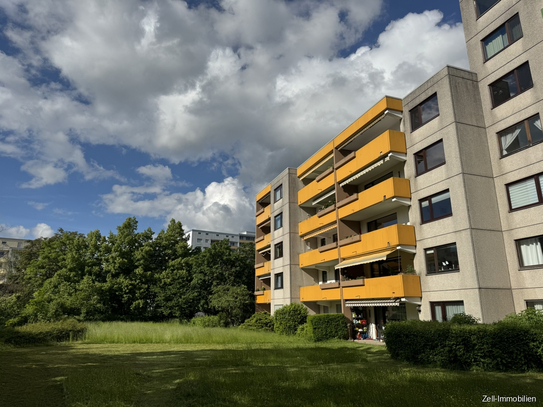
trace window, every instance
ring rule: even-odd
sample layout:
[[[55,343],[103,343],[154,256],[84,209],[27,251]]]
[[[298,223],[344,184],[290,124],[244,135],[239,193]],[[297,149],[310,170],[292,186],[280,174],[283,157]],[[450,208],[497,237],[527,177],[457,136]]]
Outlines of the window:
[[[449,190],[434,195],[424,199],[420,200],[420,207],[421,213],[422,223],[424,223],[436,220],[447,217],[452,215],[452,210],[450,198],[450,194]]]
[[[502,157],[513,153],[541,142],[543,139],[543,134],[540,117],[541,116],[537,115],[526,120],[498,133],[500,144]]]
[[[521,239],[516,241],[518,255],[519,259],[520,267],[522,268],[539,267],[543,265],[543,252],[542,248],[543,244],[543,236],[537,236],[531,238]]]
[[[524,209],[533,206],[539,205],[543,203],[542,189],[543,187],[543,174],[539,174],[510,184],[506,186],[507,190],[510,210]]]
[[[482,40],[485,59],[486,61],[522,37],[523,35],[518,14],[517,14],[489,35]]]
[[[283,273],[276,273],[274,276],[274,288],[277,289],[283,289]]]
[[[5,252],[4,251],[0,251],[0,258],[4,257],[5,256]]]
[[[337,233],[335,234],[333,234],[332,238],[332,242],[334,243],[338,241],[338,237]]]
[[[281,228],[282,228],[283,224],[282,219],[282,212],[274,217],[274,221],[275,229],[273,230],[277,230]]]
[[[370,232],[386,227],[397,224],[397,215],[398,214],[394,213],[384,217],[368,222],[368,232]]]
[[[475,0],[475,2],[477,17],[479,17],[483,14],[495,4],[500,0]]]
[[[432,319],[440,322],[444,322],[449,321],[455,314],[464,313],[464,306],[463,301],[456,301],[452,302],[430,302],[431,309]]]
[[[324,306],[323,304],[322,309],[322,313],[324,314],[328,314],[329,312],[329,308],[328,306]]]
[[[438,105],[437,94],[435,94],[410,111],[411,123],[411,131],[414,131],[439,115],[439,109]]]
[[[433,248],[426,249],[425,253],[427,270],[427,274],[432,274],[453,271],[459,271],[459,266],[456,242],[451,244],[445,245]]]
[[[198,243],[202,242],[202,238],[197,238],[197,242],[200,242]]]
[[[335,282],[339,282],[340,280],[340,271],[339,269],[335,269],[334,274],[334,276]]]
[[[322,283],[324,284],[328,282],[327,271],[323,270],[322,271]]]
[[[276,202],[282,199],[282,185],[278,186],[280,187],[275,188],[274,193],[274,202]]]
[[[415,159],[416,169],[417,176],[427,172],[446,163],[444,154],[443,139],[422,150],[414,155]]]
[[[393,172],[391,172],[387,174],[365,185],[364,189],[366,190],[380,183],[385,180],[393,177]]]
[[[528,62],[526,62],[511,72],[489,85],[491,92],[493,107],[497,107],[510,99],[527,90],[533,87],[533,83]]]
[[[527,308],[534,308],[539,311],[542,311],[543,313],[543,300],[536,300],[534,301],[526,301],[526,304]]]
[[[283,242],[281,242],[274,245],[274,259],[282,258],[283,256]]]
[[[341,308],[341,304],[336,304],[336,313],[342,313]]]
[[[205,239],[205,243],[209,243],[209,239]]]

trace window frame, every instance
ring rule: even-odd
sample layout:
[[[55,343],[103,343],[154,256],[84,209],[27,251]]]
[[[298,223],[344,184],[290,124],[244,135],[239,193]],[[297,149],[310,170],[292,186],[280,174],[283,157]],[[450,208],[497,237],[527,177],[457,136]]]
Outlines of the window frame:
[[[433,170],[434,169],[446,164],[444,144],[442,138],[423,149],[419,151],[413,155],[415,162],[415,167],[416,177],[417,177]],[[427,159],[427,150],[428,150],[435,146],[439,144],[440,142],[443,146],[444,158],[443,162],[430,168],[428,168]],[[417,156],[421,153],[425,154],[424,155],[424,163],[425,169],[424,171],[419,173],[417,162]]]
[[[460,272],[459,262],[458,255],[458,246],[455,242],[450,243],[433,247],[429,247],[424,249],[425,259],[426,271],[426,275],[436,275],[448,273],[453,273]],[[456,248],[457,257],[456,259],[458,267],[454,269],[448,270],[439,271],[437,266],[439,263],[437,256],[437,250],[441,248],[452,246],[453,244]],[[427,253],[428,250],[434,250],[434,261],[436,265],[436,271],[432,272],[429,272],[429,267],[427,259],[428,254]]]
[[[498,138],[498,143],[500,151],[500,158],[505,158],[524,150],[539,144],[543,142],[543,137],[540,141],[533,142],[532,139],[529,122],[533,119],[537,117],[541,122],[541,118],[539,114],[534,115],[523,120],[496,133]],[[529,144],[525,146],[513,151],[510,153],[503,155],[503,147],[501,139],[502,135],[507,132],[521,125],[524,125]]]
[[[283,272],[279,273],[274,273],[274,290],[281,289],[285,288],[284,287],[284,283]],[[280,284],[278,284],[278,279],[280,282]]]
[[[283,242],[279,242],[274,245],[274,260],[281,258],[283,258]],[[278,251],[281,254],[279,255],[278,256]]]
[[[488,85],[491,99],[492,109],[496,108],[506,103],[512,99],[520,95],[533,88],[534,84],[533,82],[533,78],[531,74],[531,70],[529,65],[529,61],[526,61],[512,70],[503,75],[499,78]],[[493,90],[492,85],[495,84],[511,74],[514,74],[515,83],[519,91],[513,96],[512,96],[498,104],[495,104]],[[527,64],[530,75],[531,81],[531,86],[526,88],[526,89],[521,91],[519,84],[520,84],[518,73],[519,69]]]
[[[419,200],[419,208],[421,216],[421,224],[425,224],[429,223],[449,217],[453,216],[452,203],[451,195],[449,189],[444,190]],[[448,214],[438,217],[433,217],[433,206],[431,202],[431,199],[440,195],[445,194],[443,193],[449,192],[449,200],[451,204],[451,210],[450,214]],[[430,210],[430,219],[425,221],[423,218],[423,212],[422,205],[423,201],[428,201]]]
[[[541,238],[543,241],[543,235],[536,235],[538,236],[524,237],[526,238],[517,239],[515,240],[515,244],[517,252],[517,257],[519,265],[519,270],[526,270],[539,269],[543,268],[543,263],[532,265],[525,266],[524,263],[520,246],[521,241],[531,239],[537,238]]]
[[[274,191],[274,203],[277,202],[283,198],[283,195],[282,184],[275,188]],[[277,194],[279,191],[279,196],[277,199]]]
[[[483,50],[484,63],[491,59],[522,38],[523,38],[522,24],[520,22],[520,17],[518,13],[507,20],[482,39],[481,40],[482,52]],[[508,41],[508,45],[504,47],[499,51],[494,54],[490,57],[487,57],[486,49],[484,41],[491,36],[501,29],[505,26]],[[512,41],[512,34],[509,23],[518,16],[519,24],[521,28],[521,36],[516,40]]]
[[[422,127],[429,122],[440,116],[439,107],[439,102],[437,96],[437,92],[427,98],[415,107],[409,111],[410,122],[411,128],[411,133]],[[434,116],[430,118],[423,122],[422,119],[422,106],[435,97],[436,98],[438,109],[438,113]],[[416,109],[417,114],[420,119],[420,125],[414,128],[413,114]]]
[[[274,231],[281,229],[283,226],[283,221],[282,214],[283,214],[282,212],[274,216]],[[279,220],[280,225],[278,227],[277,224]]]
[[[508,198],[509,212],[513,212],[530,208],[541,205],[543,204],[543,192],[541,186],[541,182],[539,179],[543,174],[543,173],[539,173],[534,175],[526,177],[522,179],[509,183],[505,185],[507,198]],[[511,186],[528,180],[533,179],[535,183],[536,191],[538,202],[530,204],[515,208],[512,208],[511,198],[509,188]]]
[[[328,272],[325,270],[321,270],[321,276],[323,285],[324,284],[328,283]]]
[[[502,0],[496,0],[495,3],[482,13],[479,13],[479,11],[477,5],[477,0],[475,0],[474,3],[475,10],[476,14],[476,20],[478,19],[485,14],[490,10],[497,4]]]
[[[435,306],[440,304],[441,308],[442,318],[442,322],[450,322],[447,320],[446,313],[446,305],[459,305],[461,304],[464,309],[465,314],[465,310],[464,301],[460,300],[458,301],[442,301],[430,302],[430,306],[431,314],[432,321],[437,321],[436,317]]]

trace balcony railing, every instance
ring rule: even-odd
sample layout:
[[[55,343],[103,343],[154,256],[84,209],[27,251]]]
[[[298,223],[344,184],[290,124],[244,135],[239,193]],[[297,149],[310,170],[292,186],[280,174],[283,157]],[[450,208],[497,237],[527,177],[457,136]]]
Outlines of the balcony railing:
[[[267,207],[263,208],[263,210],[260,214],[256,216],[256,224],[257,226],[263,224],[265,221],[270,220],[271,208],[269,205]]]
[[[271,262],[269,261],[265,261],[267,262],[260,263],[255,265],[255,274],[256,276],[260,276],[268,274],[270,274],[270,270],[271,270],[270,266]]]
[[[360,241],[342,245],[340,249],[342,258],[348,258],[385,250],[388,248],[395,248],[400,245],[411,246],[416,246],[414,225],[394,225],[360,235]]]
[[[317,249],[310,251],[299,255],[299,259],[300,267],[307,267],[338,260],[338,253],[337,249],[333,249],[321,252]]]
[[[257,242],[256,242],[255,246],[257,251],[259,251],[267,247],[268,246],[270,246],[271,239],[271,235],[269,234],[268,234],[263,237],[265,238],[261,240]]]
[[[258,295],[256,298],[256,303],[259,304],[263,304],[270,303],[271,301],[271,291],[269,290],[265,290],[262,295]]]
[[[373,140],[356,151],[356,157],[336,170],[336,174],[338,183],[342,181],[348,177],[355,174],[379,159],[384,157],[389,153],[393,152],[397,153],[406,154],[406,146],[404,133],[392,130],[388,130]]]
[[[319,180],[316,179],[307,185],[298,192],[298,204],[301,205],[307,202],[321,193],[334,186],[334,175],[335,174],[331,173]]]
[[[379,298],[422,297],[421,292],[420,277],[417,275],[397,275],[391,276],[365,279],[365,285],[352,287],[343,287],[343,296],[345,300],[357,300]],[[340,300],[340,288],[322,290],[319,285],[300,287],[300,298],[301,302],[326,301]]]
[[[299,223],[299,235],[301,236],[306,235],[310,233],[326,226],[331,225],[336,222],[336,216],[335,209],[320,217],[319,214],[313,216]]]

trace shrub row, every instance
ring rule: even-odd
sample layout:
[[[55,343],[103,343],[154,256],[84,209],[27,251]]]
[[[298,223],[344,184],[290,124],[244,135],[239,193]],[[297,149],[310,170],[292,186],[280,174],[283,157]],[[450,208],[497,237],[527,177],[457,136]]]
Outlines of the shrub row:
[[[264,311],[265,312],[258,312],[254,314],[242,324],[240,326],[241,329],[255,330],[274,331],[274,319],[268,312]]]
[[[292,303],[279,309],[274,312],[274,328],[276,333],[286,335],[295,335],[298,329],[298,327],[306,323],[307,319],[308,311],[304,305],[297,303]]]
[[[543,370],[543,327],[527,324],[520,321],[506,320],[491,324],[480,324],[476,325],[466,324],[439,323],[434,321],[413,321],[394,322],[388,323],[385,332],[386,344],[392,358],[418,364],[430,364],[445,368],[466,370],[475,368],[487,371],[516,371]]]
[[[206,328],[227,327],[227,321],[225,316],[221,314],[213,316],[204,316],[192,318],[190,321],[190,324],[201,327]]]
[[[316,342],[332,339],[340,339],[344,340],[348,339],[347,318],[342,314],[320,314],[309,316],[307,322],[310,339]]]
[[[74,341],[82,338],[86,330],[85,324],[72,319],[51,323],[37,323],[29,324],[19,327],[7,327],[0,329],[0,343],[17,346],[33,345],[46,344],[52,342]]]

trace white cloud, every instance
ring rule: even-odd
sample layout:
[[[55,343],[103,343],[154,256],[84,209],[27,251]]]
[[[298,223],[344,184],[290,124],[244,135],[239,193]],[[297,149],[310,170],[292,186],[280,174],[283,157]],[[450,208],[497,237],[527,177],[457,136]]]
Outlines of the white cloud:
[[[28,201],[27,203],[31,206],[40,211],[44,209],[44,208],[50,204],[50,203],[37,202],[33,201]]]
[[[54,236],[55,233],[50,226],[44,223],[39,223],[33,228],[32,229],[32,234],[35,239],[42,237],[47,238]]]
[[[170,182],[172,178],[172,173],[170,168],[166,166],[160,165],[148,165],[137,168],[137,172],[145,176],[151,178],[155,182],[159,184],[164,184]]]
[[[4,237],[17,238],[21,239],[25,237],[30,231],[29,229],[25,228],[22,226],[9,226],[4,224],[0,224],[0,232]]]

